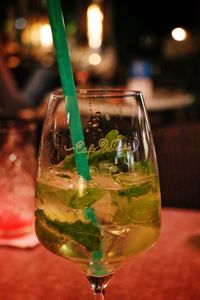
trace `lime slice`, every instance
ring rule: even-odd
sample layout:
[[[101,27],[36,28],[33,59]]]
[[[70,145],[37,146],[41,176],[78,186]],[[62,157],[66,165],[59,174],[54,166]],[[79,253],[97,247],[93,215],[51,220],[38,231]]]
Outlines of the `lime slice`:
[[[49,185],[45,183],[41,182],[37,182],[36,187],[36,197],[42,204],[46,201],[51,202],[59,202],[64,204],[68,206],[72,197],[75,193],[77,191],[70,189],[66,190],[68,189],[60,188],[55,186]]]

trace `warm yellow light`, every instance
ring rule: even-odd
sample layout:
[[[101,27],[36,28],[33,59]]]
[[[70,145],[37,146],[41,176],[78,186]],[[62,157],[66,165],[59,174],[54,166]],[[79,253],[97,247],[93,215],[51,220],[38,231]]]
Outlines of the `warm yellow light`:
[[[182,41],[186,39],[187,35],[187,34],[186,30],[180,27],[176,27],[178,28],[174,28],[171,33],[172,36],[174,40],[178,41]]]
[[[40,29],[40,23],[35,23],[31,26],[30,33],[30,39],[31,43],[35,46],[40,46],[40,33],[39,35]]]
[[[97,53],[94,53],[90,55],[89,58],[89,63],[92,65],[96,65],[100,64],[101,60],[101,56]]]
[[[52,38],[51,29],[49,24],[44,24],[46,25],[42,25],[40,29],[40,38],[41,46],[48,48],[52,46],[53,42]]]
[[[88,7],[87,12],[87,33],[89,45],[92,48],[96,49],[100,47],[102,43],[102,39],[103,23],[102,25],[103,19],[103,14],[99,6],[95,4],[92,4]]]

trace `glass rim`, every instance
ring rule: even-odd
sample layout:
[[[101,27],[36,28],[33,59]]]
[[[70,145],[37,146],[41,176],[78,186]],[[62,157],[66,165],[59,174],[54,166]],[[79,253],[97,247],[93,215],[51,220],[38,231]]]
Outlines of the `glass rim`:
[[[77,88],[76,90],[76,94],[78,98],[83,98],[81,99],[88,98],[111,98],[109,99],[116,98],[133,97],[137,97],[142,95],[141,91],[136,90],[132,90],[124,88]],[[50,97],[56,99],[63,99],[64,97],[62,90],[62,88],[57,88],[50,93]]]

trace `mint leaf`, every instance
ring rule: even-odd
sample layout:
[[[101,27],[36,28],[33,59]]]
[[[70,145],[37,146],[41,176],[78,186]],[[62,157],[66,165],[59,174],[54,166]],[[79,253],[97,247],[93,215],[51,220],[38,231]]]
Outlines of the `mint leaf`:
[[[76,166],[75,161],[74,154],[70,154],[69,156],[68,154],[62,163],[60,167],[61,170],[71,170],[75,169]]]
[[[83,209],[89,207],[94,203],[101,198],[102,198],[105,193],[105,190],[101,189],[94,188],[92,189],[89,188],[84,191],[84,195],[82,196],[79,195],[81,194],[77,191],[72,197],[69,206],[76,209]]]
[[[118,144],[119,141],[124,139],[124,136],[120,135],[119,136],[119,131],[117,130],[111,130],[110,132],[106,134],[105,138],[108,142],[108,145],[111,146],[116,139],[117,143]],[[114,149],[112,150],[116,150],[117,146],[117,145],[113,145]]]
[[[124,143],[125,136],[121,135],[120,135],[118,130],[110,130],[112,131],[108,132],[104,138],[108,143],[107,145],[108,149],[103,149],[103,150],[99,147],[100,148],[96,150],[96,152],[89,153],[88,159],[89,165],[95,167],[99,169],[99,165],[102,161],[109,162],[113,164],[115,163],[116,152],[118,145],[120,141]],[[74,154],[67,155],[60,167],[62,169],[67,170],[65,169],[71,170],[75,169],[76,165],[75,164]],[[118,170],[117,166],[116,168],[111,169],[111,173],[116,171],[116,169]],[[100,169],[100,173],[102,173],[101,171]]]
[[[108,132],[104,138],[106,141],[107,139],[107,152],[104,148],[101,153],[101,149],[97,150],[97,152],[91,153],[89,156],[89,164],[98,167],[99,163],[100,163],[103,161],[107,162],[114,163],[116,154],[116,152],[119,142],[124,140],[124,136],[120,135],[118,130],[111,130],[109,133]]]
[[[148,160],[142,160],[144,161],[136,162],[134,166],[134,170],[140,172],[147,174],[150,174],[154,172],[152,163]]]
[[[55,236],[54,241],[55,241],[57,237],[61,239],[63,244],[70,237],[77,242],[82,245],[90,252],[99,250],[101,243],[102,236],[99,228],[95,226],[91,223],[85,223],[79,220],[73,223],[63,222],[56,220],[52,220],[48,218],[42,209],[37,209],[35,212],[37,228],[37,235],[40,231],[39,224],[43,222],[43,228],[47,225],[48,231],[45,232],[45,237],[41,240],[48,240],[48,232],[50,232],[50,238],[52,241],[52,235]]]
[[[133,197],[138,197],[147,194],[151,189],[151,184],[150,180],[139,185],[134,185],[130,186],[125,189],[122,190],[117,193],[122,196],[126,196],[130,199],[129,200]]]
[[[111,144],[113,140],[117,139],[119,135],[119,131],[117,130],[112,130],[106,134],[105,139],[109,140],[108,141],[109,146]]]

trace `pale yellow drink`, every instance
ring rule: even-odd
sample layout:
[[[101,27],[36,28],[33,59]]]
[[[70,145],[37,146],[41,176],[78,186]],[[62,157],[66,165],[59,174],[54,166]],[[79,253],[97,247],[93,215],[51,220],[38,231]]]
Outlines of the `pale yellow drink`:
[[[126,258],[133,256],[152,246],[159,236],[160,224],[160,193],[158,180],[153,172],[146,172],[136,171],[129,173],[106,175],[100,174],[92,176],[92,181],[86,182],[77,176],[77,174],[68,172],[61,172],[56,169],[41,174],[37,183],[36,196],[36,229],[37,235],[41,243],[51,251],[78,264],[87,275],[92,275],[99,276],[112,273],[117,269]]]

